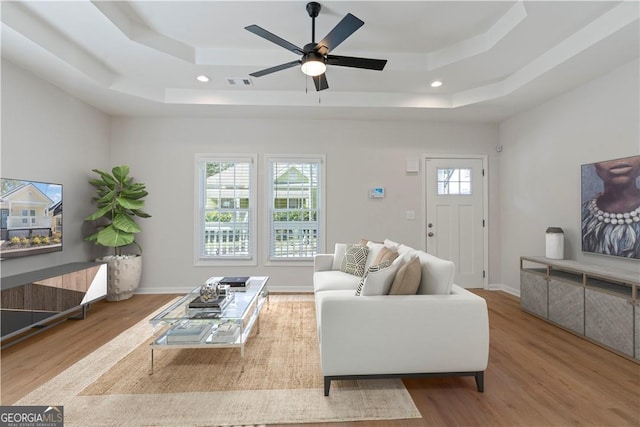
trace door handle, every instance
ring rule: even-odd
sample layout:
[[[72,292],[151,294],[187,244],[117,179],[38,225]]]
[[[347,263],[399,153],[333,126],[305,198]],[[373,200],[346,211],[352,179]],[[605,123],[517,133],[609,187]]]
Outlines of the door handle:
[[[429,232],[428,235],[428,237],[433,237],[434,235],[434,233],[433,232]]]

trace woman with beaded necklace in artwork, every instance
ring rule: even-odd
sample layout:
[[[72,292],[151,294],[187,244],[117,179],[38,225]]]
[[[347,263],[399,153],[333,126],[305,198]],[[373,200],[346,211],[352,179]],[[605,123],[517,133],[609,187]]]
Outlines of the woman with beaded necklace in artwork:
[[[639,186],[640,168],[640,155],[625,158],[595,163],[595,171],[602,181],[604,188],[602,192],[597,194],[590,200],[583,204],[582,213],[582,250],[584,251],[629,258],[640,259],[640,190]]]

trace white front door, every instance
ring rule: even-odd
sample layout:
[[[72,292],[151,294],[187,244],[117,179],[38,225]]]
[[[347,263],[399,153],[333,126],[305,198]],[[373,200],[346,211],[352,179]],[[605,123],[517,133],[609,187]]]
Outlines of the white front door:
[[[425,158],[426,216],[426,244],[427,252],[437,257],[453,261],[456,266],[455,283],[466,288],[481,288],[485,286],[485,256],[484,181],[483,158]]]

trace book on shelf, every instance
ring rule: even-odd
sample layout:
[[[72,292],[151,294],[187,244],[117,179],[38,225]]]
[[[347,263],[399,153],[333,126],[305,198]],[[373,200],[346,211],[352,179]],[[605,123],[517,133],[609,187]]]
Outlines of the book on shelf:
[[[230,322],[220,324],[217,328],[212,331],[211,343],[217,344],[224,343],[235,343],[240,335],[240,327],[237,323]]]
[[[211,331],[212,326],[211,322],[198,320],[184,320],[180,322],[167,331],[166,335],[167,339],[167,343],[198,342],[208,335]]]

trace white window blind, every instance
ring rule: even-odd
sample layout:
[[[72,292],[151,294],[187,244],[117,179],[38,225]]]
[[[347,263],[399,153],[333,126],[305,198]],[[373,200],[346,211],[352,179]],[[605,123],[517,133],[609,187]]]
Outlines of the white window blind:
[[[200,214],[198,231],[199,249],[199,259],[205,259],[254,259],[253,217],[252,212],[255,206],[254,197],[253,159],[224,158],[203,158],[198,161],[200,178],[199,187],[200,194],[199,201],[199,210]]]
[[[269,181],[270,207],[269,216],[270,220],[269,255],[271,260],[296,259],[310,259],[320,250],[320,243],[323,239],[320,224],[323,213],[322,206],[322,158],[300,159],[278,158],[269,160],[270,177]]]

